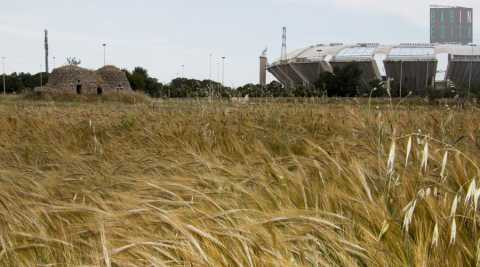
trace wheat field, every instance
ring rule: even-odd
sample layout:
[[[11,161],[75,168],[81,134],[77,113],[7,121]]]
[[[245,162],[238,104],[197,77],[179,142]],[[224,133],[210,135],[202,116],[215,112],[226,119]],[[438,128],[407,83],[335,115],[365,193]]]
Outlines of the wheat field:
[[[363,266],[480,266],[480,232],[477,213],[480,196],[480,124],[479,109],[473,106],[463,108],[402,103],[398,104],[382,103],[369,104],[364,101],[310,102],[294,103],[269,101],[240,104],[216,101],[166,101],[153,104],[79,103],[15,100],[0,100],[0,251],[0,266]]]

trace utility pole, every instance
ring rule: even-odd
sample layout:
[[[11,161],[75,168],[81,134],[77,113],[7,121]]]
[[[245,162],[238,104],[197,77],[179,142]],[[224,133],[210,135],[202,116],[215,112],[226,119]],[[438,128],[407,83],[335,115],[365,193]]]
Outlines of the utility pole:
[[[5,74],[5,59],[7,58],[3,57],[2,58],[2,64],[3,80],[3,94],[6,95],[6,89]]]
[[[44,31],[45,35],[44,45],[45,51],[45,71],[48,76],[49,70],[49,60],[48,62],[49,56],[49,52],[48,35],[48,30],[46,30]]]
[[[225,86],[224,82],[225,76],[225,61],[226,57],[224,55],[222,58],[222,86]]]
[[[104,66],[106,66],[106,48],[107,44],[105,43],[102,44],[102,45],[104,49]]]

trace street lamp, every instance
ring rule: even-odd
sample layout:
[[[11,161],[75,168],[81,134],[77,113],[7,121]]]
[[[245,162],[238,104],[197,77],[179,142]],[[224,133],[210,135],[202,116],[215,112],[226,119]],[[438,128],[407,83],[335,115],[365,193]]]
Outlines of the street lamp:
[[[216,61],[217,69],[216,67],[217,74],[217,78],[216,80],[219,84],[220,80],[220,63],[217,59]]]
[[[210,52],[209,59],[209,80],[212,80],[212,55]]]
[[[106,48],[107,44],[105,43],[102,44],[102,45],[104,49],[104,66],[106,66]]]
[[[43,73],[42,69],[43,67],[44,66],[40,65],[40,71],[41,69],[40,74],[40,87],[42,90],[43,86]]]
[[[471,87],[472,79],[473,65],[474,47],[477,45],[472,43],[468,45],[471,46],[471,50],[470,65],[469,78],[468,89],[467,96],[470,97]]]
[[[5,59],[7,58],[3,57],[2,58],[2,65],[3,79],[2,77],[3,83],[3,94],[6,95],[6,89],[5,74]]]
[[[222,86],[226,86],[224,85],[225,71],[225,61],[226,57],[224,55],[222,58]]]
[[[401,62],[400,77],[400,87],[399,91],[400,95],[399,96],[401,100],[402,96],[403,78],[403,59]]]

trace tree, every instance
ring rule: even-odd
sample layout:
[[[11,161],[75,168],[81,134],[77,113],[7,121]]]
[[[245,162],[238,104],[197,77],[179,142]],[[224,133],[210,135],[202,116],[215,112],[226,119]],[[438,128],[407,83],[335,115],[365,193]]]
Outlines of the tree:
[[[81,60],[76,58],[77,57],[68,57],[66,58],[68,65],[70,65],[77,66],[81,64]]]
[[[315,84],[317,91],[327,91],[328,96],[339,97],[349,97],[358,96],[364,88],[362,88],[361,81],[362,70],[358,66],[355,62],[342,67],[334,67],[333,73],[327,72],[321,73],[318,80]]]
[[[128,79],[131,86],[134,91],[144,91],[146,88],[146,81],[148,77],[148,72],[144,69],[140,67],[136,67],[133,71],[132,73],[126,72],[127,78]]]

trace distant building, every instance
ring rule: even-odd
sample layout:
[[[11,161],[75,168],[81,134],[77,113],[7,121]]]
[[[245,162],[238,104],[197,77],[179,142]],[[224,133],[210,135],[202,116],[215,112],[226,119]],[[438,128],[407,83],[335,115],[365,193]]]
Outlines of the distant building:
[[[467,44],[473,42],[473,8],[446,6],[431,5],[430,10],[430,43],[449,44]]]

